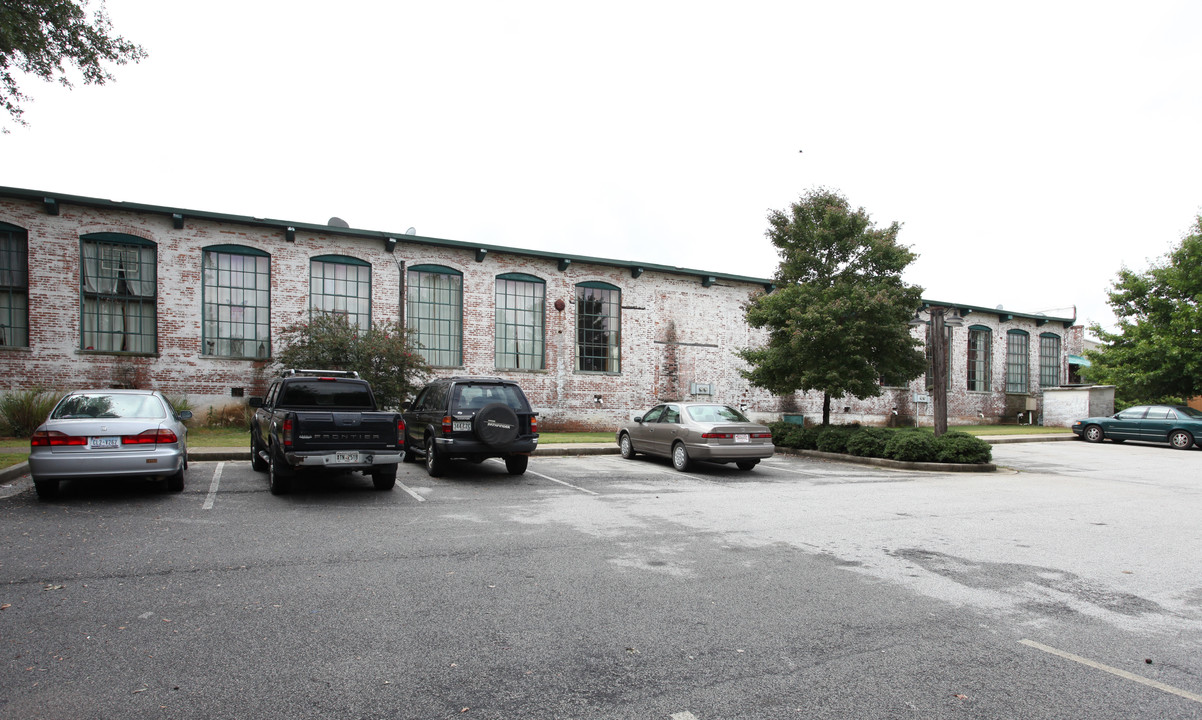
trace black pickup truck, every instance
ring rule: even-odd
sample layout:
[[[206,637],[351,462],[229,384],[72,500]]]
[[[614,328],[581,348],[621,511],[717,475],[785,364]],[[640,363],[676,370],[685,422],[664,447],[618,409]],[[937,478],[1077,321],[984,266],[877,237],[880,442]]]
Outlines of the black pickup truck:
[[[271,493],[279,495],[288,492],[294,475],[304,472],[325,471],[342,472],[357,471],[371,475],[375,488],[388,491],[395,486],[397,467],[404,455],[404,423],[399,413],[378,410],[370,385],[354,372],[315,370],[289,370],[271,383],[265,397],[249,397],[249,404],[255,411],[250,430],[252,469],[269,473]]]

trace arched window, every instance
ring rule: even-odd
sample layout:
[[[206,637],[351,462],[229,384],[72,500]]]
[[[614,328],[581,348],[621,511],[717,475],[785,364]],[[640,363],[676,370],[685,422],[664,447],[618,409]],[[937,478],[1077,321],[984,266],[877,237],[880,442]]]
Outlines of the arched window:
[[[968,337],[967,360],[967,391],[986,392],[990,391],[991,359],[991,328],[979,325],[969,326]]]
[[[583,372],[619,373],[621,364],[620,323],[621,290],[615,286],[600,282],[587,282],[576,285],[576,327],[577,333],[575,370]]]
[[[516,273],[498,275],[496,279],[495,320],[495,363],[497,369],[545,369],[545,281],[534,276]]]
[[[1058,387],[1061,382],[1061,338],[1053,333],[1041,333],[1040,338],[1040,384],[1041,388]]]
[[[28,347],[28,234],[23,228],[0,222],[0,346],[17,347]]]
[[[81,236],[81,320],[80,349],[86,351],[141,354],[157,353],[157,252],[153,242],[134,236],[116,233],[95,233]]]
[[[324,255],[311,258],[310,267],[310,315],[317,313],[333,314],[344,316],[350,324],[366,329],[371,327],[371,267],[369,263],[353,257],[333,255]]]
[[[419,351],[430,365],[443,367],[462,367],[463,287],[463,274],[451,268],[437,265],[416,265],[409,268],[407,275],[406,324],[413,330],[420,347]]]
[[[1029,388],[1029,334],[1021,330],[1010,330],[1007,334],[1006,379],[1006,393],[1027,393]]]
[[[271,356],[270,313],[270,257],[266,252],[245,246],[221,245],[203,249],[202,312],[202,355],[239,358],[266,358]]]

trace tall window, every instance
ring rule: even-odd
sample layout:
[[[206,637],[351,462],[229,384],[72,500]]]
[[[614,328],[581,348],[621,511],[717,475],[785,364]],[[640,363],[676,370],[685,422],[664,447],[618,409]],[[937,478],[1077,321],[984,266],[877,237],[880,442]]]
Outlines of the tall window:
[[[28,247],[26,230],[0,222],[0,346],[28,347]]]
[[[1027,332],[1019,330],[1010,330],[1007,335],[1006,378],[1006,393],[1027,393],[1029,384],[1029,337]]]
[[[577,371],[619,373],[620,369],[620,289],[606,283],[588,282],[576,285],[576,322],[577,330],[575,367]]]
[[[496,278],[495,360],[497,369],[545,369],[544,337],[545,313],[545,282],[539,278],[522,274],[505,274]]]
[[[203,253],[203,292],[202,355],[241,358],[266,358],[271,356],[270,315],[270,257],[267,253],[248,247],[227,245],[206,248]]]
[[[1060,354],[1061,340],[1058,335],[1051,333],[1043,333],[1040,337],[1040,386],[1044,388],[1060,386],[1061,359]]]
[[[81,241],[81,324],[80,349],[93,351],[151,354],[156,353],[156,299],[157,289],[155,245],[149,241],[132,236],[113,233],[98,233],[82,236]]]
[[[462,367],[463,283],[462,273],[446,267],[434,265],[416,265],[408,270],[406,311],[408,327],[414,330],[420,347],[419,351],[430,365],[445,367]]]
[[[319,313],[343,315],[350,324],[366,329],[371,327],[371,266],[367,262],[351,257],[327,255],[312,258],[310,266],[310,314]]]
[[[981,326],[971,326],[968,334],[967,371],[967,389],[971,391],[986,392],[990,391],[991,349],[991,329]]]

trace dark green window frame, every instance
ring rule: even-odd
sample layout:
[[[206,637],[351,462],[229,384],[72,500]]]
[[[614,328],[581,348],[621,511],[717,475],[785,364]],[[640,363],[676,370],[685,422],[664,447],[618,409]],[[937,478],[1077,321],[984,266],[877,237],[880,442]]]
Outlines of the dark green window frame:
[[[95,233],[80,236],[80,350],[87,352],[147,355],[157,354],[157,248],[155,243],[135,236],[116,233]]]
[[[989,392],[991,385],[991,356],[992,330],[986,326],[974,325],[968,328],[966,379],[967,390],[977,392]]]
[[[414,332],[419,351],[429,364],[436,367],[460,367],[463,363],[463,274],[452,268],[439,265],[416,265],[408,268],[406,288],[406,326]]]
[[[271,357],[271,259],[269,253],[253,248],[235,245],[220,245],[203,248],[202,264],[202,334],[201,355],[245,359],[263,359]]]
[[[28,233],[23,228],[0,222],[0,347],[29,347],[29,316]]]
[[[579,372],[621,373],[621,289],[611,284],[600,282],[586,282],[575,285],[576,305],[576,347],[575,370]]]
[[[495,283],[495,365],[497,369],[514,370],[545,370],[545,281],[537,277],[519,273],[497,275]]]
[[[365,330],[371,327],[372,266],[365,261],[350,256],[324,255],[310,258],[310,318],[316,313],[338,315],[345,317],[349,323]]]
[[[1029,333],[1021,330],[1010,330],[1007,334],[1006,379],[1006,393],[1027,393],[1029,389]]]
[[[1040,338],[1040,388],[1058,387],[1061,383],[1061,339],[1059,335],[1052,333],[1041,333]]]

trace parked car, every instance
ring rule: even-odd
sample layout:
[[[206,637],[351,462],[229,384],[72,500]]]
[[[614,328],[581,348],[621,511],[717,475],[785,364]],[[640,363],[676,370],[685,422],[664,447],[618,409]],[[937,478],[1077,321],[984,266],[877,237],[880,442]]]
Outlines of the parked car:
[[[62,479],[82,479],[95,480],[126,476],[147,476],[166,480],[167,489],[177,492],[184,489],[187,464],[187,429],[183,422],[193,416],[190,411],[177,412],[159,391],[124,389],[75,390],[62,398],[32,436],[28,463],[37,494],[41,499],[56,496]]]
[[[728,405],[696,402],[680,402],[657,405],[617,431],[617,441],[623,458],[631,459],[639,453],[670,458],[678,471],[688,471],[694,461],[725,463],[734,462],[741,470],[751,470],[762,459],[773,456],[774,448],[771,432],[767,426],[749,421],[740,411]]]
[[[1188,449],[1202,438],[1202,412],[1187,406],[1171,405],[1142,405],[1125,409],[1109,417],[1094,417],[1076,421],[1071,430],[1084,440],[1095,443],[1107,439],[1120,443],[1126,440],[1167,443],[1177,449]]]
[[[533,411],[523,391],[516,382],[494,377],[455,377],[434,379],[422,389],[402,414],[406,436],[406,462],[416,462],[416,455],[422,457],[429,476],[437,477],[445,473],[449,459],[467,459],[478,463],[489,458],[503,458],[509,474],[522,475],[528,467],[529,455],[536,450],[538,441],[537,413]]]

